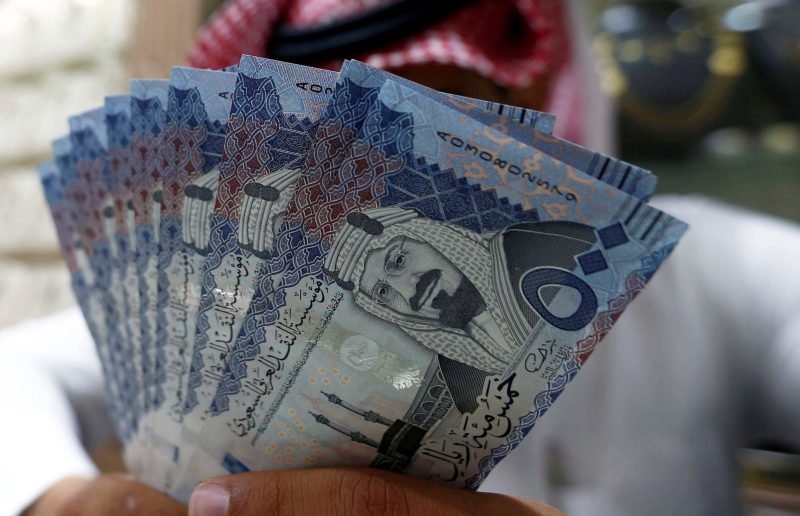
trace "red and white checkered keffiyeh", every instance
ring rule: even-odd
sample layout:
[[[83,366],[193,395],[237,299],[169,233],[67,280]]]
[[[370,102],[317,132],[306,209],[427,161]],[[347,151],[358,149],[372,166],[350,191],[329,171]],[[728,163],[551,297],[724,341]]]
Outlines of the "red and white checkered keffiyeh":
[[[438,63],[472,70],[505,87],[514,88],[526,87],[544,78],[551,80],[551,93],[547,108],[569,108],[566,113],[558,111],[560,134],[579,140],[580,136],[571,128],[577,100],[575,82],[579,78],[571,66],[570,40],[566,9],[562,0],[478,0],[459,9],[447,18],[423,31],[360,56],[341,56],[355,58],[377,67],[390,70],[410,65]],[[392,0],[229,0],[212,17],[208,24],[200,30],[187,58],[191,66],[202,68],[221,68],[238,62],[242,54],[264,56],[267,43],[279,22],[294,28],[307,28],[337,21],[392,2]],[[331,68],[339,67],[339,63],[319,63]]]
[[[552,75],[568,58],[568,39],[561,0],[479,0],[457,11],[446,19],[420,33],[361,56],[352,56],[379,68],[394,69],[408,65],[432,63],[446,64],[473,70],[505,87],[525,87],[546,75]],[[189,56],[189,65],[206,68],[220,68],[236,63],[242,54],[264,55],[266,44],[279,20],[294,28],[306,28],[333,22],[391,2],[391,0],[229,0],[200,32]]]

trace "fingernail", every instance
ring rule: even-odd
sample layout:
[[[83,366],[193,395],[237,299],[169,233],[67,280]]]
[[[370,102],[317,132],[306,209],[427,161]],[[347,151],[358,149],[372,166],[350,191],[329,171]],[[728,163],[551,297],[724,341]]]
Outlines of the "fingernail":
[[[229,493],[227,489],[217,484],[210,483],[208,484],[201,484],[193,493],[190,498],[189,505],[189,516],[226,516],[229,504]]]

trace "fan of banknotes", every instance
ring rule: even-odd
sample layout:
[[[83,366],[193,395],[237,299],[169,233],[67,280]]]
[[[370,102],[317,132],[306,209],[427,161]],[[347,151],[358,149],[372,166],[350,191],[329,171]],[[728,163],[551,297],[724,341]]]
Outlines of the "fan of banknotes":
[[[687,225],[646,204],[657,181],[648,171],[552,136],[554,117],[544,113],[441,93],[356,61],[348,61],[338,73],[244,55],[239,65],[223,72],[175,67],[169,80],[132,80],[130,95],[106,97],[104,107],[69,118],[70,135],[53,142],[54,158],[39,170],[77,298],[97,346],[105,377],[108,403],[131,471],[141,480],[185,501],[197,483],[211,476],[241,471],[365,464],[474,490],[535,425],[676,245]]]

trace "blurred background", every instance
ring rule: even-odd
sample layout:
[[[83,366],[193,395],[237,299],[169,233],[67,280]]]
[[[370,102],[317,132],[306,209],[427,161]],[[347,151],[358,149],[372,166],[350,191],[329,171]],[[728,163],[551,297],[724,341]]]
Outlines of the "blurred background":
[[[575,3],[582,13],[602,87],[612,108],[616,155],[653,170],[660,178],[659,193],[699,193],[800,223],[800,1],[686,0],[682,1],[650,0],[629,1],[587,0]],[[50,313],[74,303],[34,167],[49,156],[51,140],[67,132],[67,116],[97,106],[105,95],[126,91],[129,77],[167,77],[170,65],[181,64],[196,30],[221,2],[209,0],[0,0],[0,152],[0,219],[6,222],[0,234],[0,327],[34,316]],[[796,514],[799,509],[800,476],[797,456],[772,449],[765,443],[762,450],[742,450],[744,489],[752,514]]]

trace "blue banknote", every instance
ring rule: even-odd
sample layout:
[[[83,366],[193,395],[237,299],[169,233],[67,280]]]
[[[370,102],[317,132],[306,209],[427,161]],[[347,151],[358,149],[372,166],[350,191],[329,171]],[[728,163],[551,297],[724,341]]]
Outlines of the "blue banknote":
[[[115,371],[118,376],[121,395],[130,419],[130,429],[135,431],[141,408],[137,403],[140,382],[125,329],[121,323],[124,298],[120,270],[120,259],[115,243],[115,220],[112,193],[114,189],[114,177],[107,158],[108,141],[105,123],[105,109],[99,108],[69,118],[70,138],[75,169],[81,191],[87,197],[82,220],[83,245],[94,273],[95,286],[105,312],[107,328],[107,342],[98,344],[108,346],[116,366]]]
[[[157,435],[176,450],[171,455],[176,468],[181,454],[181,425],[183,418],[185,384],[187,380],[189,354],[193,348],[203,271],[209,243],[210,223],[219,183],[219,169],[235,82],[237,74],[177,67],[171,73],[162,151],[166,166],[163,170],[160,227],[160,250],[158,272],[158,342],[164,349],[164,401],[154,418]],[[151,484],[170,483],[168,477],[161,480],[151,480]]]
[[[201,412],[206,408],[216,386],[253,291],[253,280],[271,248],[272,227],[262,227],[257,224],[275,224],[273,217],[263,217],[263,213],[281,214],[289,197],[287,193],[297,176],[316,129],[316,121],[330,96],[336,73],[277,62],[244,57],[240,63],[220,172],[220,179],[214,212],[211,218],[211,231],[197,322],[197,328],[186,392],[186,411],[190,412],[198,406]]]
[[[148,401],[145,397],[146,390],[140,387],[151,380],[152,368],[148,356],[142,354],[139,293],[139,279],[136,266],[135,228],[133,206],[133,192],[130,182],[130,169],[131,165],[130,152],[131,132],[129,95],[117,95],[105,98],[104,112],[107,137],[107,158],[110,176],[108,181],[110,201],[103,209],[108,223],[113,220],[113,237],[111,241],[112,253],[116,261],[114,268],[115,282],[121,286],[118,292],[123,295],[119,309],[121,322],[123,326],[128,348],[132,352],[131,361],[140,386],[137,390],[136,406],[143,412],[148,410]],[[113,214],[112,220],[107,216]]]
[[[136,268],[139,279],[139,296],[141,344],[142,354],[147,356],[146,362],[152,365],[147,380],[143,386],[148,407],[157,408],[163,403],[166,361],[162,344],[158,340],[158,262],[159,252],[161,193],[161,177],[165,164],[162,154],[162,135],[166,121],[168,80],[132,80],[130,114],[131,130],[130,185],[133,191],[134,235],[136,242]]]
[[[65,187],[70,187],[74,177],[74,169],[71,164],[71,147],[68,136],[54,142],[54,158],[58,160],[58,165],[55,160],[46,162],[39,167],[38,172],[48,206],[52,216],[61,251],[70,275],[70,283],[78,303],[84,315],[90,332],[96,343],[104,342],[106,338],[105,315],[97,297],[92,295],[94,283],[94,275],[87,260],[79,257],[82,253],[79,230],[77,224],[78,216],[75,212],[76,206],[68,196]],[[129,433],[125,425],[124,408],[116,381],[116,376],[107,346],[98,349],[106,387],[106,402],[118,435],[124,436]]]
[[[382,86],[342,164],[337,169],[311,168],[299,179],[273,246],[288,266],[273,279],[271,299],[255,338],[262,343],[253,410],[240,423],[242,440],[217,439],[219,447],[208,454],[230,471],[343,464],[370,465],[444,481],[460,487],[476,488],[494,464],[514,448],[562,390],[627,305],[666,258],[686,226],[634,197],[503,133],[464,117],[461,113],[390,80]]]
[[[340,167],[364,120],[370,101],[374,102],[382,85],[389,79],[395,80],[417,92],[444,103],[465,114],[467,118],[480,122],[523,143],[530,145],[589,175],[596,175],[605,182],[638,197],[649,198],[655,187],[655,177],[647,171],[591,151],[539,131],[534,123],[528,126],[518,123],[520,119],[525,119],[525,111],[507,106],[494,112],[478,107],[487,103],[470,99],[458,98],[432,90],[356,61],[349,61],[344,67],[337,84],[337,92],[325,114],[305,168],[320,173]],[[260,328],[265,323],[263,313],[268,312],[275,275],[283,274],[285,266],[282,262],[273,259],[263,271],[252,302],[210,408],[211,414],[216,415],[229,411],[233,402],[234,408],[228,419],[238,434],[253,423],[248,416],[253,410],[252,405],[260,389],[254,383],[266,366],[257,360],[261,349]],[[274,252],[276,256],[285,256],[296,243],[285,241],[285,247]]]

